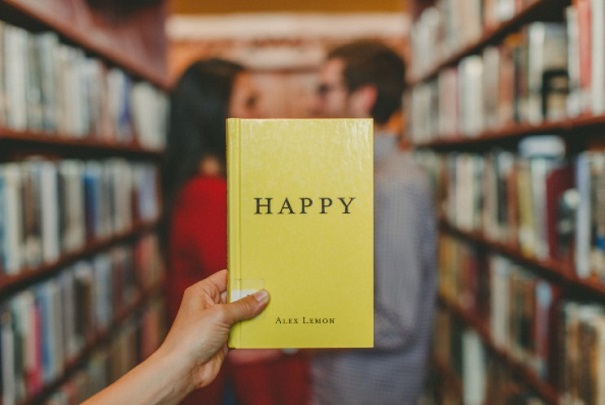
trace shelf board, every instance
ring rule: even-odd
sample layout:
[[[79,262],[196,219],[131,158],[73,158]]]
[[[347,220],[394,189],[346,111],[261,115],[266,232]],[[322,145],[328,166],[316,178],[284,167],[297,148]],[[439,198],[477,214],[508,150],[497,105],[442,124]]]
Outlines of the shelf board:
[[[440,295],[439,300],[440,305],[450,312],[479,334],[486,347],[500,358],[515,375],[548,403],[556,404],[558,396],[556,390],[548,383],[542,380],[531,370],[524,365],[513,358],[506,350],[499,347],[493,340],[487,326],[478,318],[468,311],[453,303]]]
[[[145,60],[139,60],[138,54],[133,55],[125,51],[120,51],[113,40],[100,35],[92,35],[89,31],[100,27],[94,26],[94,18],[88,15],[80,15],[74,12],[74,5],[67,1],[57,5],[57,1],[15,0],[3,0],[0,10],[5,10],[14,13],[19,13],[22,18],[31,20],[45,28],[56,32],[79,47],[109,62],[118,66],[134,75],[150,82],[164,90],[169,90],[168,76],[164,68],[155,68],[155,64],[145,63]],[[113,36],[118,38],[117,34]]]
[[[45,263],[31,269],[23,269],[19,273],[12,275],[8,275],[4,274],[0,275],[0,297],[5,297],[11,294],[17,289],[30,285],[53,274],[76,261],[126,241],[136,236],[152,230],[156,228],[159,222],[158,220],[147,223],[141,223],[134,226],[129,230],[110,237],[101,239],[88,243],[83,247],[75,251],[64,254],[56,261],[49,263]]]
[[[129,144],[92,138],[75,138],[66,135],[46,132],[18,131],[0,126],[0,143],[7,143],[38,146],[46,148],[53,147],[75,151],[102,152],[108,152],[113,154],[132,155],[152,157],[156,158],[162,155],[163,151],[159,149],[146,148],[134,143]]]
[[[600,115],[596,116],[588,114],[574,118],[557,121],[547,121],[543,123],[534,125],[525,123],[521,124],[513,124],[507,125],[499,129],[483,131],[476,136],[465,136],[459,135],[447,137],[438,137],[432,141],[415,143],[415,147],[442,149],[452,148],[482,144],[486,144],[497,143],[504,140],[509,140],[535,134],[557,134],[565,136],[577,136],[577,130],[587,130],[592,128],[605,126],[605,115]]]
[[[505,36],[517,30],[522,26],[542,15],[557,9],[555,6],[560,0],[536,0],[527,5],[509,20],[501,23],[497,26],[485,29],[481,37],[450,55],[423,74],[410,80],[409,84],[413,86],[426,81],[436,76],[443,68],[457,64],[462,59],[467,56],[478,53],[485,47],[489,45],[495,44],[503,40]]]
[[[485,237],[479,232],[469,232],[458,229],[445,220],[440,220],[440,229],[456,236],[472,241],[500,254],[511,258],[520,263],[539,270],[541,275],[545,278],[554,283],[565,286],[568,293],[577,292],[579,297],[589,293],[593,299],[605,300],[605,284],[593,279],[582,279],[577,276],[573,266],[556,260],[548,259],[539,259],[525,255],[517,248],[508,244],[491,240]]]

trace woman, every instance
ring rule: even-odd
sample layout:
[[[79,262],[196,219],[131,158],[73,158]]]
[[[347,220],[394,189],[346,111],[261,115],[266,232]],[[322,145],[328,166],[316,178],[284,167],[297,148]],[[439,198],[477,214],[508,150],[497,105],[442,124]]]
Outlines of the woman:
[[[169,271],[168,286],[168,300],[170,315],[175,316],[184,291],[188,286],[226,267],[227,257],[227,216],[225,159],[226,155],[226,117],[255,118],[259,115],[257,104],[258,95],[248,72],[241,65],[221,59],[208,59],[193,63],[180,78],[173,91],[167,143],[166,161],[163,170],[163,185],[166,223],[164,227]],[[239,350],[229,353],[226,365],[213,383],[203,390],[193,393],[185,403],[222,404],[226,384],[232,380],[238,404],[306,404],[308,399],[307,378],[307,363],[301,354],[287,355],[277,350]]]

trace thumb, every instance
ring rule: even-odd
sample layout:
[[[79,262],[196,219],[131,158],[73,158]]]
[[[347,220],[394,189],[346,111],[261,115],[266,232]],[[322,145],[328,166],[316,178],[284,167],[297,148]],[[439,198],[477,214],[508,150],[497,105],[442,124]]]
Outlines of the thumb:
[[[250,319],[261,313],[267,305],[269,301],[269,294],[267,290],[263,289],[236,301],[232,303],[224,304],[224,308],[228,319],[228,323],[231,325],[241,321]]]

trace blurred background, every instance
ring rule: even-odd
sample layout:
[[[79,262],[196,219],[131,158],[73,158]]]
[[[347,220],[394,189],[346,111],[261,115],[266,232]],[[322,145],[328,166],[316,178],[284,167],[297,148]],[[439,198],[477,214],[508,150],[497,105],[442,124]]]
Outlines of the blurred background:
[[[215,1],[174,0],[169,3],[169,14],[166,25],[169,42],[168,57],[169,73],[172,80],[194,59],[205,56],[221,56],[239,61],[250,68],[261,92],[261,110],[275,117],[308,117],[309,101],[315,89],[316,70],[326,50],[334,46],[354,39],[371,37],[383,40],[404,54],[409,54],[405,45],[410,23],[409,6],[405,0],[349,1],[306,1],[302,2],[270,0],[249,2],[241,0]]]

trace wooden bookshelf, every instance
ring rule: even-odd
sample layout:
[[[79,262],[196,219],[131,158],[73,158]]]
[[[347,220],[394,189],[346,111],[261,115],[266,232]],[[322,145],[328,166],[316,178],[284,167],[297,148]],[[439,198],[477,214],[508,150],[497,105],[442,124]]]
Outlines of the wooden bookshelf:
[[[134,226],[130,229],[113,236],[88,242],[84,247],[75,251],[64,254],[57,261],[42,264],[34,268],[29,268],[22,269],[19,273],[12,275],[0,275],[0,300],[13,293],[15,289],[21,289],[40,281],[53,275],[67,266],[75,262],[122,243],[132,240],[141,235],[156,229],[159,221],[155,221],[147,223],[140,223]]]
[[[415,143],[415,146],[421,148],[429,148],[441,150],[456,149],[468,147],[473,147],[478,145],[489,146],[495,145],[505,141],[513,141],[527,135],[548,133],[551,134],[564,134],[569,132],[570,127],[566,126],[566,122],[562,121],[560,122],[549,122],[538,125],[524,124],[512,124],[497,130],[491,130],[485,131],[475,136],[464,136],[460,135],[447,137],[436,137],[436,139],[426,142],[421,142]]]
[[[549,384],[541,379],[532,371],[523,364],[514,359],[506,350],[498,346],[492,338],[488,328],[483,321],[479,319],[473,314],[445,298],[440,296],[438,300],[440,306],[448,311],[453,315],[478,333],[486,347],[494,354],[505,363],[510,370],[515,375],[537,394],[549,404],[556,404],[558,396],[556,390]]]
[[[584,137],[600,136],[595,130],[605,126],[605,115],[598,116],[584,115],[577,118],[569,119],[558,121],[549,121],[538,125],[526,124],[511,124],[499,129],[485,131],[475,136],[464,136],[460,135],[456,136],[442,137],[437,136],[434,140],[427,142],[420,142],[415,144],[416,147],[438,149],[453,149],[476,146],[477,145],[497,145],[502,142],[510,141],[519,139],[525,136],[539,134],[556,134],[565,137],[575,137],[574,141],[578,142],[578,132],[585,132]]]
[[[76,138],[61,134],[43,132],[21,131],[16,131],[0,126],[0,145],[4,145],[12,150],[17,150],[50,151],[59,150],[63,152],[69,151],[73,155],[99,156],[108,155],[112,156],[139,157],[143,157],[157,159],[161,157],[163,152],[162,150],[142,147],[137,142],[127,143],[119,143],[115,141],[107,141],[96,136],[92,136],[84,138]]]
[[[409,81],[409,85],[413,86],[426,81],[434,77],[443,69],[456,64],[465,57],[479,52],[487,46],[501,42],[504,37],[509,34],[516,31],[525,24],[534,20],[539,16],[544,18],[553,19],[561,19],[563,15],[557,16],[556,13],[561,10],[562,0],[535,0],[522,8],[513,18],[494,27],[485,28],[481,36],[476,40],[451,54],[442,61],[438,62],[435,66],[418,77],[413,78]]]
[[[549,259],[539,259],[525,255],[517,248],[508,244],[491,240],[485,237],[479,232],[469,232],[458,229],[445,220],[440,220],[440,229],[444,232],[452,234],[460,238],[471,241],[484,247],[485,248],[513,259],[518,262],[528,266],[539,272],[542,277],[567,289],[568,296],[588,297],[605,302],[605,284],[595,279],[582,279],[577,276],[572,265]]]
[[[117,333],[125,322],[145,307],[148,302],[154,297],[162,293],[163,287],[163,280],[161,280],[153,286],[139,292],[133,300],[123,308],[118,311],[108,328],[95,334],[87,343],[80,353],[74,358],[68,361],[62,374],[58,379],[45,387],[40,393],[29,398],[18,405],[32,405],[39,404],[68,380],[71,375],[83,366],[85,362],[90,356],[96,348],[100,347],[108,343]]]
[[[483,132],[476,136],[468,136],[460,135],[445,137],[447,136],[436,136],[434,140],[427,142],[419,142],[414,145],[419,148],[428,148],[440,150],[444,150],[455,149],[480,145],[488,146],[497,145],[503,142],[515,141],[521,138],[529,135],[544,134],[555,134],[570,138],[574,138],[573,141],[578,142],[582,140],[587,141],[589,137],[593,137],[595,130],[598,130],[605,126],[605,115],[594,116],[586,114],[577,118],[567,119],[559,121],[549,121],[537,125],[527,124],[511,124],[499,129],[491,129]],[[580,133],[584,132],[584,136]]]
[[[494,187],[513,187],[513,198],[520,198],[515,194],[520,186],[507,183],[518,179],[494,179],[492,170],[484,177],[490,182],[486,189],[480,171],[484,162],[500,164],[496,150],[515,151],[521,139],[532,135],[556,135],[565,140],[567,156],[573,156],[584,151],[603,151],[605,147],[605,119],[598,97],[588,100],[583,92],[586,80],[594,78],[585,72],[586,58],[579,62],[579,48],[593,57],[593,39],[568,32],[552,30],[554,37],[558,33],[574,46],[566,57],[578,66],[582,62],[582,71],[573,76],[570,87],[573,98],[565,99],[568,95],[565,89],[553,96],[545,82],[540,82],[543,99],[540,112],[529,109],[536,100],[529,89],[530,63],[523,58],[531,59],[530,52],[538,52],[546,45],[529,40],[532,30],[523,30],[529,23],[540,21],[569,22],[569,26],[578,30],[587,22],[597,21],[593,14],[586,17],[585,8],[578,12],[577,3],[566,0],[538,0],[514,4],[527,3],[508,21],[493,27],[484,26],[480,37],[454,51],[408,80],[409,86],[420,86],[410,90],[413,112],[411,128],[418,130],[415,146],[421,150],[434,174],[442,197],[448,194],[446,188],[454,184],[453,200],[445,199],[446,204],[459,204],[475,211],[479,205],[478,200],[464,201],[465,180],[445,173],[450,168],[473,183],[472,191],[492,199]],[[483,232],[461,229],[444,219],[439,219],[439,231],[448,247],[443,252],[457,260],[456,254],[461,253],[461,266],[469,255],[473,267],[485,265],[485,252],[495,253],[509,259],[537,278],[546,280],[556,291],[557,298],[549,316],[549,334],[551,341],[548,356],[549,383],[543,381],[527,366],[504,348],[498,346],[490,335],[488,325],[479,315],[443,297],[439,297],[439,303],[448,313],[479,334],[486,347],[504,361],[512,376],[511,381],[519,380],[525,383],[548,403],[556,404],[564,389],[576,389],[577,381],[569,383],[575,388],[569,388],[560,380],[564,373],[575,371],[575,364],[564,370],[558,362],[557,345],[576,344],[558,335],[565,320],[558,318],[568,301],[582,308],[605,305],[605,282],[599,278],[591,255],[591,277],[579,278],[575,268],[576,258],[570,258],[565,261],[542,259],[529,255],[513,242],[509,243],[487,237]],[[444,13],[456,3],[444,1],[443,8],[431,11],[426,20],[419,20],[418,31],[412,46],[440,48],[454,42],[445,40],[443,44],[431,42],[449,30],[460,20]],[[473,135],[459,133],[447,135],[456,124],[458,129],[484,128],[488,125],[506,119],[529,120],[530,116],[537,122],[541,116],[562,116],[566,114],[570,117],[559,120],[546,120],[540,124],[513,123],[497,128],[483,130]],[[485,272],[484,268],[461,269],[447,262],[446,277],[461,277],[455,282],[464,282],[466,277],[476,277],[475,272]],[[592,187],[601,174],[590,166],[590,179],[580,178]],[[418,12],[435,5],[437,1],[415,0]],[[468,12],[470,28],[474,28],[478,14],[470,7],[460,12]],[[450,380],[447,368],[433,360],[436,372]],[[431,64],[431,58],[423,57],[424,48],[416,48],[411,52],[421,56],[420,63]],[[495,80],[487,85],[468,86],[469,81],[486,79]],[[480,69],[494,68],[498,62],[503,70],[493,74],[484,74]],[[558,96],[562,107],[552,109],[546,104]],[[486,280],[478,276],[472,288],[482,288]],[[481,55],[465,64],[454,70],[465,58],[472,55]],[[558,70],[555,74],[562,74],[562,62],[552,59]],[[581,383],[592,388],[603,381],[587,381]],[[596,219],[591,217],[588,224],[582,223],[583,230],[594,225]],[[578,400],[589,395],[583,392],[570,395]],[[498,88],[493,98],[486,98],[486,92]],[[499,46],[497,50],[487,53],[482,52],[489,46]],[[504,215],[519,215],[515,206]],[[597,112],[574,116],[580,110]],[[538,185],[531,183],[532,193],[539,191]],[[501,210],[508,200],[494,204]],[[471,30],[460,30],[458,36],[463,37]],[[485,110],[485,119],[481,120],[472,114],[482,115]],[[589,247],[595,251],[594,241],[588,241]],[[469,218],[463,212],[460,224]],[[471,100],[462,107],[461,103],[466,97]],[[488,295],[481,295],[477,300],[489,299]],[[497,190],[495,198],[500,198],[502,192]],[[508,94],[511,84],[517,87]],[[567,177],[563,187],[569,188]],[[484,161],[482,157],[486,152],[490,152]],[[588,48],[583,40],[591,42]],[[467,249],[465,245],[472,245],[473,249]],[[503,181],[494,186],[493,181]],[[572,184],[577,180],[571,175]],[[486,404],[493,400],[486,397]],[[533,205],[532,211],[540,211]],[[504,96],[500,93],[505,85]],[[591,196],[589,206],[594,203]],[[459,247],[455,239],[462,242]],[[575,8],[565,9],[572,4]],[[459,152],[465,156],[456,157]],[[448,205],[448,210],[456,207]],[[478,194],[472,197],[481,198]]]
[[[9,89],[0,86],[3,92],[0,97],[6,97],[8,103],[2,113],[14,113],[16,118],[23,108],[27,121],[27,125],[13,123],[7,116],[0,116],[0,164],[17,162],[14,170],[21,170],[20,161],[32,155],[40,156],[51,165],[59,166],[61,160],[78,160],[77,165],[91,162],[94,171],[113,158],[120,158],[120,164],[130,166],[129,170],[137,170],[150,186],[133,187],[130,183],[120,189],[115,185],[101,185],[101,175],[97,176],[98,171],[86,179],[93,200],[97,199],[107,202],[107,190],[126,190],[133,195],[139,191],[150,195],[158,190],[153,188],[153,182],[163,151],[142,145],[162,145],[161,134],[153,133],[137,134],[137,123],[136,119],[150,111],[160,111],[165,104],[150,104],[154,109],[149,110],[137,109],[141,102],[162,103],[169,86],[166,55],[167,43],[164,27],[168,3],[162,1],[150,2],[143,6],[130,8],[124,13],[117,13],[115,7],[121,7],[121,2],[90,2],[86,0],[0,0],[0,21],[6,26],[13,26],[12,30],[18,30],[27,40],[42,32],[54,32],[60,44],[54,42],[49,47],[53,52],[66,51],[77,55],[72,58],[67,56],[63,59],[55,58],[47,65],[56,70],[66,66],[75,68],[74,63],[90,62],[95,64],[97,76],[90,75],[85,78],[96,77],[109,81],[102,90],[93,86],[86,87],[86,91],[102,91],[106,97],[82,96],[76,100],[70,98],[72,93],[63,89],[53,89],[49,94],[57,93],[64,97],[61,102],[75,102],[81,99],[85,106],[101,107],[85,119],[96,122],[85,121],[77,128],[107,128],[132,135],[133,141],[126,143],[111,140],[103,134],[87,134],[84,138],[72,137],[65,133],[50,133],[42,131],[16,130],[10,128],[43,127],[40,122],[44,113],[33,113],[28,108],[40,108],[37,104],[32,107],[26,92],[25,105],[15,102],[12,110]],[[30,289],[34,291],[37,285],[60,275],[62,270],[82,260],[87,261],[114,247],[142,239],[141,251],[155,250],[155,240],[144,240],[148,234],[156,234],[160,220],[136,222],[128,229],[108,236],[87,241],[81,248],[61,254],[57,260],[26,268],[12,274],[0,274],[0,300],[4,308],[13,311],[12,317],[21,317],[22,314],[11,308],[12,298],[22,291]],[[150,305],[151,300],[163,291],[163,279],[150,289],[140,284],[138,293],[115,314],[106,331],[96,331],[86,343],[85,347],[75,358],[65,361],[65,370],[57,380],[45,385],[39,394],[22,401],[20,405],[40,404],[65,383],[76,370],[82,367],[92,353],[110,341],[133,315],[142,311]],[[120,207],[131,220],[154,217],[150,214],[138,216],[135,198],[123,199],[129,202]],[[27,83],[36,83],[42,86],[49,77],[40,70],[27,71],[21,79]],[[50,111],[45,103],[50,120],[59,121],[60,113],[68,114],[79,119],[79,109],[64,108],[60,112]],[[21,372],[6,356],[3,369],[11,370],[17,378],[22,378]],[[21,180],[15,180],[12,205],[18,197],[23,204]],[[135,100],[133,94],[139,84],[152,91]],[[148,269],[133,268],[133,277],[138,277],[141,271],[148,271],[150,276],[157,269],[155,261]],[[19,337],[14,325],[3,323],[3,333]],[[62,189],[45,194],[65,200],[71,197]],[[22,43],[10,42],[12,51],[24,49]],[[75,184],[82,184],[84,180],[83,173],[78,172]],[[24,53],[24,58],[39,57],[37,53]],[[62,107],[56,99],[48,98],[58,104],[50,106],[58,110]],[[29,231],[42,239],[41,230]],[[73,299],[78,306],[84,304],[74,295]],[[82,78],[71,90],[75,88],[85,82]],[[144,99],[151,94],[160,98]],[[111,207],[103,207],[109,216]],[[122,98],[122,103],[117,102],[123,94],[128,100]],[[112,200],[111,204],[118,206],[119,202]],[[165,94],[153,93],[158,89]],[[0,45],[0,51],[4,51],[4,44]],[[56,202],[58,219],[60,210]],[[29,79],[28,75],[34,75],[35,79]],[[110,220],[122,220],[119,216]],[[36,47],[33,52],[41,52]],[[0,80],[10,80],[2,76]],[[155,114],[161,118],[165,114]],[[150,128],[163,128],[155,125]],[[112,291],[115,286],[108,286]],[[6,57],[2,52],[0,58]],[[83,184],[81,192],[85,193]],[[24,242],[16,239],[19,244]],[[95,201],[97,205],[103,202]],[[115,303],[110,305],[115,309]]]
[[[132,12],[127,18],[111,18],[98,11],[90,9],[84,0],[73,1],[57,0],[38,1],[34,0],[4,0],[0,5],[0,14],[3,20],[16,21],[35,30],[49,30],[57,32],[63,39],[77,45],[92,54],[164,89],[169,89],[166,58],[167,42],[163,27],[166,14],[164,1],[157,6]]]

